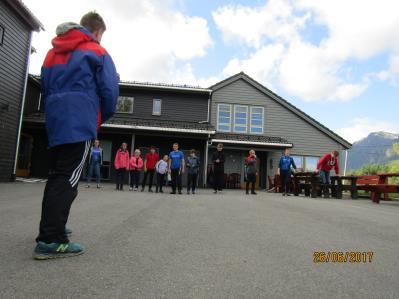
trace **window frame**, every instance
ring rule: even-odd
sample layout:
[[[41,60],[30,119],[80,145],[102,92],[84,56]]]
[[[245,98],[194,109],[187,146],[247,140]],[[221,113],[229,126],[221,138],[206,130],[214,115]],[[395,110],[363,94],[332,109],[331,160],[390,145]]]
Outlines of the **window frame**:
[[[233,122],[233,132],[235,133],[242,134],[246,134],[248,131],[248,122],[249,116],[248,118],[249,107],[246,105],[241,105],[237,104],[239,105],[234,105],[234,118],[232,124]],[[237,131],[236,128],[236,116],[237,108],[245,108],[246,110],[246,116],[245,131]],[[239,124],[238,127],[242,127],[243,129],[243,125]]]
[[[264,115],[265,107],[261,106],[250,106],[250,110],[249,125],[249,132],[250,134],[259,135],[264,134]],[[253,126],[252,123],[252,119],[253,109],[257,108],[255,109],[260,108],[262,109],[262,125],[260,126]],[[263,130],[260,132],[252,132],[252,128],[254,127],[256,128],[260,128]]]
[[[161,116],[162,114],[162,99],[156,98],[153,99],[152,115],[155,116]],[[160,102],[160,106],[159,113],[157,112],[155,112],[155,105],[156,101],[159,101]]]
[[[119,99],[122,98],[130,99],[132,100],[131,111],[125,112],[127,111],[120,111],[116,110],[116,113],[121,114],[133,114],[134,110],[134,102],[135,98],[131,96],[120,96],[118,97],[118,101],[119,103]],[[118,102],[117,104],[117,109],[118,107]]]
[[[217,131],[222,132],[231,132],[232,130],[232,106],[231,104],[219,103],[218,102],[217,111]],[[227,130],[223,130],[219,129],[220,119],[219,120],[220,107],[222,106],[228,106],[229,108],[229,125],[228,123],[229,129]],[[223,123],[223,125],[227,125],[227,123]]]

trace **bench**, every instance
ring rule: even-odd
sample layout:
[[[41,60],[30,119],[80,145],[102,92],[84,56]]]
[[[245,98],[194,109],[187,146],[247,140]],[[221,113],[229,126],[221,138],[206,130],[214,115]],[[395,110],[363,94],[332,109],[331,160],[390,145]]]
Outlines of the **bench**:
[[[384,199],[389,201],[389,193],[395,193],[399,192],[399,185],[388,184],[388,177],[399,177],[399,173],[387,173],[385,174],[370,175],[358,176],[357,181],[357,189],[366,191],[371,193],[371,200],[375,203],[379,203],[381,194],[384,194]]]

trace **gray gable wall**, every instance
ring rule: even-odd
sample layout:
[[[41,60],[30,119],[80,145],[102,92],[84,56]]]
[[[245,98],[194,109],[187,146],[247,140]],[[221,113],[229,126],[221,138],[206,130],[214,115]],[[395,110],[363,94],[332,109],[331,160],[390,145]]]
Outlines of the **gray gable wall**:
[[[264,135],[282,137],[293,143],[294,147],[291,154],[316,156],[320,156],[333,150],[341,150],[345,148],[335,140],[279,103],[241,78],[225,86],[215,90],[212,95],[211,122],[216,128],[217,124],[217,107],[218,103],[237,104],[263,106],[265,110],[264,117]]]

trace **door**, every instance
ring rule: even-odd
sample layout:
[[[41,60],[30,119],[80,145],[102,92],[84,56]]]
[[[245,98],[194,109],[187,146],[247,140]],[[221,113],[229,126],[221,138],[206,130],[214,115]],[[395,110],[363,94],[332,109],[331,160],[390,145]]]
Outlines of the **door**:
[[[30,174],[31,156],[33,145],[33,137],[30,135],[22,133],[20,137],[20,141],[18,155],[16,174],[16,176],[21,177],[28,177]]]

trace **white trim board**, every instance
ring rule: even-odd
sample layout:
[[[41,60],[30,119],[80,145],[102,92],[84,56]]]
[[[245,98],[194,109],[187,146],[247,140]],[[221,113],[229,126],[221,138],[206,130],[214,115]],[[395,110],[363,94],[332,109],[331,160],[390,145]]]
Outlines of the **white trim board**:
[[[259,145],[268,146],[281,147],[285,148],[289,147],[293,147],[293,144],[289,143],[285,144],[286,143],[273,143],[265,142],[239,141],[234,140],[216,139],[211,139],[212,143],[219,143],[238,144]]]
[[[166,127],[153,127],[147,126],[133,125],[113,124],[102,124],[101,127],[116,128],[134,129],[143,130],[156,131],[160,131],[179,132],[184,133],[205,134],[214,134],[216,133],[213,129],[213,131],[209,130],[189,129],[185,129]]]

